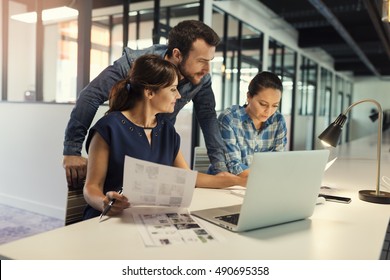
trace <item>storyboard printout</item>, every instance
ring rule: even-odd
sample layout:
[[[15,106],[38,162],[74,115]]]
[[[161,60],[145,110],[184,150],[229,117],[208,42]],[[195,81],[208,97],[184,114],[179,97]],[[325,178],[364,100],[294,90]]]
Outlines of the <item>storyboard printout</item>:
[[[175,244],[196,243],[206,243],[216,241],[216,238],[212,235],[192,217],[187,209],[190,205],[195,187],[197,172],[195,171],[163,165],[141,160],[126,156],[125,159],[123,189],[123,194],[128,198],[131,205],[134,220],[146,246],[162,246]]]

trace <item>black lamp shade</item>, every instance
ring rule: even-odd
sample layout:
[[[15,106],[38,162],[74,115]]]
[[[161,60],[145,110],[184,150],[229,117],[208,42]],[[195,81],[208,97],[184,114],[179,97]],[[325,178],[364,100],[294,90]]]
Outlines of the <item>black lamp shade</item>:
[[[342,131],[342,128],[346,120],[346,116],[342,114],[340,114],[335,121],[324,130],[318,137],[321,140],[327,144],[332,145],[330,146],[336,147],[339,141],[340,136]]]

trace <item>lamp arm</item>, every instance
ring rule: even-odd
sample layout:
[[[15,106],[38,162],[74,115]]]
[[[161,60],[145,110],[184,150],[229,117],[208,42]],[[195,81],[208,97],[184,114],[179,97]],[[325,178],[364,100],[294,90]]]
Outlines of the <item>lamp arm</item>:
[[[380,175],[381,167],[380,169],[381,163],[381,154],[382,134],[382,127],[383,123],[382,119],[383,115],[383,111],[381,105],[376,100],[372,99],[364,99],[353,103],[344,111],[343,115],[347,115],[350,110],[355,106],[361,103],[365,102],[369,102],[373,103],[377,106],[378,112],[378,127],[377,148],[377,174],[376,191],[376,195],[380,196]]]

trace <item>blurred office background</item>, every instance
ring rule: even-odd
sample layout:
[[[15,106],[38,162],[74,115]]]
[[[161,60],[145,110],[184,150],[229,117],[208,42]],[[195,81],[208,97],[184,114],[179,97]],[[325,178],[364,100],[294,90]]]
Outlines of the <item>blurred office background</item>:
[[[64,220],[67,189],[64,170],[62,166],[62,145],[65,128],[79,91],[108,65],[121,56],[123,46],[138,49],[157,43],[166,44],[169,29],[184,19],[200,19],[213,28],[223,40],[212,63],[212,79],[218,112],[233,104],[244,104],[248,83],[257,72],[267,70],[277,73],[283,82],[284,90],[280,109],[288,122],[288,150],[308,150],[322,148],[316,136],[353,102],[365,98],[373,98],[380,102],[384,110],[390,109],[390,36],[389,23],[382,20],[382,1],[356,0],[297,0],[293,1],[271,0],[192,1],[162,0],[146,1],[122,0],[3,0],[0,5],[1,58],[0,139],[0,203]],[[179,115],[176,126],[182,138],[182,149],[189,164],[192,164],[194,147],[205,145],[190,102]],[[344,130],[341,142],[346,142],[375,133],[378,127],[368,117],[376,109],[367,102],[351,112]],[[107,107],[101,106],[95,120],[103,115]]]

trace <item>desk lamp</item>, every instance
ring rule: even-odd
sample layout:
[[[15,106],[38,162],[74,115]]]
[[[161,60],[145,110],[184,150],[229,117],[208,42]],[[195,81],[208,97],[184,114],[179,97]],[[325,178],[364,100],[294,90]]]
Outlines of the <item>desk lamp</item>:
[[[318,138],[321,140],[324,145],[336,147],[338,143],[341,134],[342,128],[347,118],[348,112],[355,106],[361,103],[366,102],[372,102],[377,106],[378,110],[378,126],[377,149],[377,171],[376,190],[359,190],[359,198],[364,201],[375,203],[384,204],[390,204],[390,193],[382,191],[380,191],[380,170],[381,154],[382,132],[382,120],[383,112],[380,104],[376,100],[370,99],[363,99],[352,104],[341,114],[339,115],[333,123],[320,134]]]

